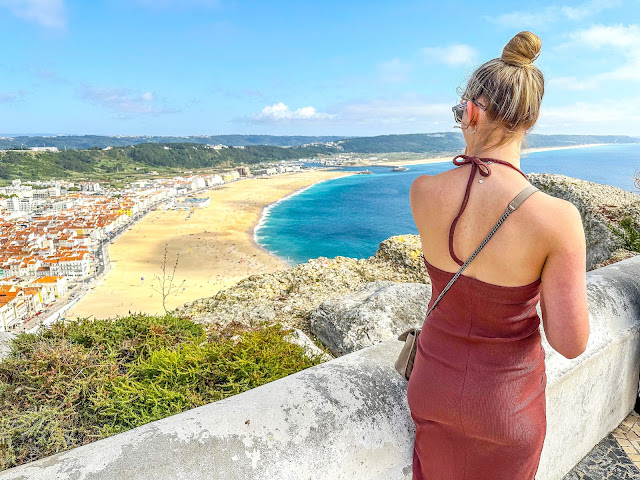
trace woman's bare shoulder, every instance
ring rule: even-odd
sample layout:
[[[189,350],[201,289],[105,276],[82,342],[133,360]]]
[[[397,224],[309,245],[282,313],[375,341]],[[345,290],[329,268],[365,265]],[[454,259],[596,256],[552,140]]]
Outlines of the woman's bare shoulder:
[[[570,201],[539,191],[532,198],[537,196],[536,210],[540,220],[539,225],[544,232],[551,237],[556,238],[566,238],[567,231],[575,231],[582,228],[582,218],[579,209]]]
[[[411,194],[419,193],[421,198],[424,198],[424,194],[431,194],[438,193],[438,190],[442,185],[445,178],[445,174],[449,171],[445,171],[434,175],[424,174],[415,178],[411,185]]]
[[[410,194],[412,201],[418,194],[421,198],[424,193],[429,192],[431,188],[430,186],[432,181],[430,175],[425,174],[419,176],[414,179],[411,185],[410,190]]]
[[[549,213],[555,213],[562,215],[570,214],[574,211],[578,211],[577,207],[571,202],[567,200],[548,194],[540,189],[536,194],[540,205]]]

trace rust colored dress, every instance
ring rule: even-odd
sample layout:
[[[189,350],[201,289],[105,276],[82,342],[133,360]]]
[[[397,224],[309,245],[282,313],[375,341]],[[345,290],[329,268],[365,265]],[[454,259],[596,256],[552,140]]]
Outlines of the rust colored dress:
[[[536,311],[541,285],[540,277],[531,284],[513,287],[496,285],[466,276],[462,273],[426,319],[418,339],[415,361],[408,385],[408,403],[416,429],[413,458],[413,480],[533,480],[537,471],[546,431],[546,386],[545,355],[539,330],[540,319]],[[490,175],[489,167],[482,160],[506,164],[526,175],[510,163],[499,160],[463,156],[466,161],[454,164],[474,163],[462,206],[450,229],[449,247],[452,258],[460,265],[465,264],[453,253],[453,230],[467,202],[471,184],[478,168],[483,176]],[[455,274],[434,267],[422,256],[433,285],[429,308]]]

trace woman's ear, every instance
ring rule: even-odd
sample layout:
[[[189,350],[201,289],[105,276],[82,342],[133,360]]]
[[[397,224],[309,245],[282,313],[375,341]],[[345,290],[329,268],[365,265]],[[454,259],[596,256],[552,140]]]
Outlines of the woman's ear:
[[[467,118],[469,119],[468,124],[469,126],[473,125],[476,121],[477,114],[476,110],[477,110],[476,104],[475,106],[472,101],[467,101],[466,105],[467,113]]]

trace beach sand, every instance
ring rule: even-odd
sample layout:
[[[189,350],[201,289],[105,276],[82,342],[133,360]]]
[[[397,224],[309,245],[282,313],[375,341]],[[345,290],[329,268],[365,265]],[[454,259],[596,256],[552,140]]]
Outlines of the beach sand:
[[[66,314],[66,318],[88,317],[105,318],[136,312],[155,314],[163,313],[162,296],[151,287],[159,285],[154,276],[161,273],[160,267],[167,242],[167,274],[170,275],[178,252],[179,258],[174,284],[182,284],[179,291],[167,298],[167,310],[199,298],[208,297],[252,274],[267,273],[290,267],[286,262],[270,254],[254,241],[253,232],[262,215],[263,208],[296,191],[321,181],[355,174],[351,172],[314,170],[281,174],[266,178],[249,178],[227,184],[197,195],[212,198],[208,206],[189,210],[154,210],[109,246],[112,269],[95,287]]]
[[[452,162],[452,160],[457,154],[453,154],[449,156],[444,156],[421,159],[401,161],[399,162],[379,162],[374,165],[379,166],[390,165],[406,166],[419,164],[423,164],[447,162]],[[523,157],[530,153],[546,151],[562,150],[566,149],[583,148],[605,145],[610,145],[606,143],[599,143],[595,144],[589,144],[572,146],[554,147],[546,147],[523,149],[522,154]]]
[[[523,149],[522,153],[525,155],[529,153],[548,151],[561,150],[569,149],[584,148],[607,145],[613,145],[610,143],[597,143],[595,144],[588,144],[572,146],[554,147],[543,147],[537,148]]]

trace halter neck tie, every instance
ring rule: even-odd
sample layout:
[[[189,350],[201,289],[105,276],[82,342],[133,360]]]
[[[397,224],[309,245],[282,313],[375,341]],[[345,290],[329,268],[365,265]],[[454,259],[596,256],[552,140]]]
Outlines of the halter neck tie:
[[[479,173],[483,176],[487,177],[491,175],[491,171],[487,163],[482,160],[486,160],[490,163],[492,163],[493,159],[482,159],[478,157],[461,154],[453,158],[453,163],[458,166],[464,165],[470,163],[474,164],[472,170],[478,169]],[[458,158],[463,158],[463,161],[457,161]]]

